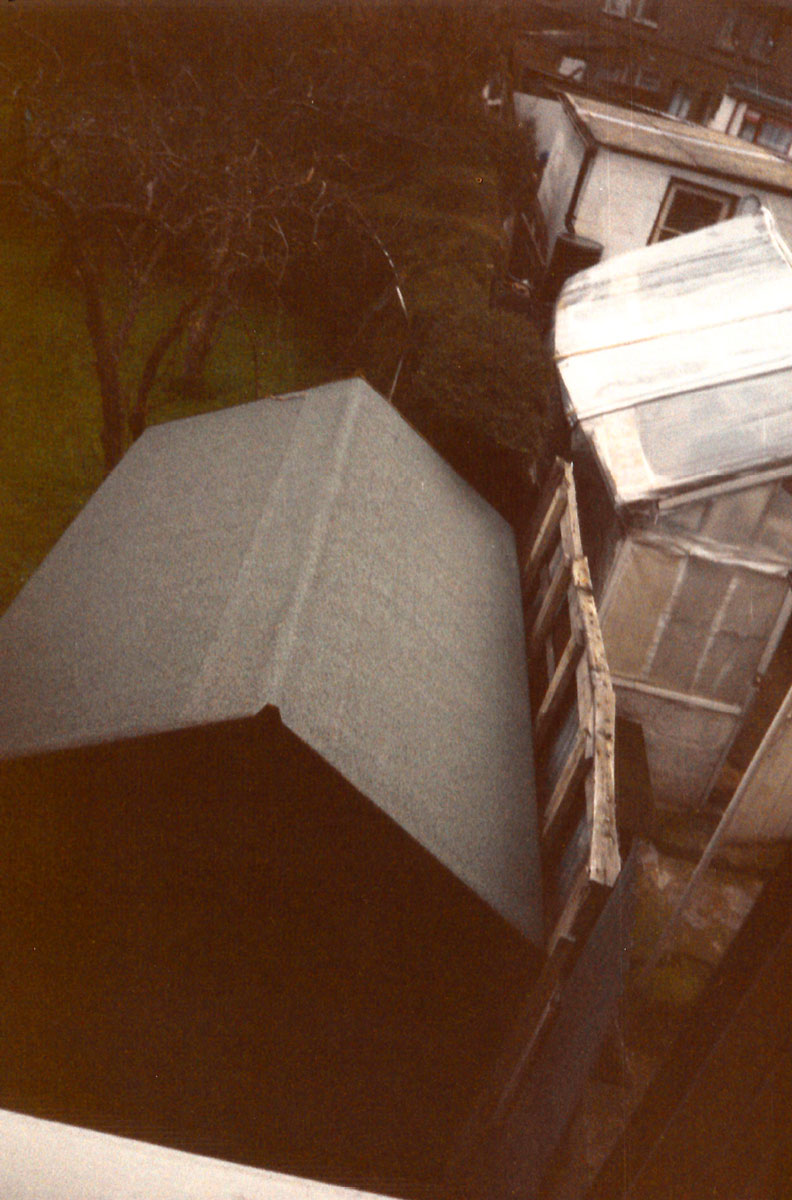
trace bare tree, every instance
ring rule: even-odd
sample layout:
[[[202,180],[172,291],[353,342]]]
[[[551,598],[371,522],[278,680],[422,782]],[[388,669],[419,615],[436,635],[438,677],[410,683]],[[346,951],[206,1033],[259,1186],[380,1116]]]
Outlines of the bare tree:
[[[537,396],[546,392],[539,351],[516,330],[511,345],[528,347],[528,362],[510,348],[508,377],[493,389],[491,371],[473,367],[493,360],[503,374],[503,352],[487,306],[499,232],[496,191],[491,213],[483,201],[494,160],[512,160],[483,119],[480,92],[499,30],[491,13],[476,5],[260,6],[125,9],[117,25],[101,34],[94,27],[48,46],[52,15],[18,23],[22,52],[0,78],[13,112],[3,180],[50,214],[82,293],[101,397],[103,443],[108,470],[145,426],[153,388],[168,354],[181,343],[182,378],[189,388],[199,378],[218,330],[229,311],[245,314],[245,298],[264,289],[317,318],[335,370],[364,370],[423,429],[433,412],[504,441],[503,395],[515,406],[509,443],[537,441],[524,379],[535,378]],[[129,383],[129,349],[143,304],[152,287],[180,297],[147,348],[135,379]],[[406,338],[405,308],[415,316]],[[512,174],[523,171],[520,147]]]
[[[136,28],[112,42],[104,59],[74,61],[39,39],[29,38],[33,68],[25,79],[12,80],[13,154],[8,154],[2,183],[48,214],[63,246],[63,256],[82,292],[86,325],[93,351],[101,404],[101,437],[107,471],[119,461],[127,443],[145,429],[151,392],[167,353],[184,337],[188,341],[183,370],[188,383],[199,377],[219,324],[252,282],[276,292],[296,251],[317,246],[340,217],[364,230],[367,222],[353,200],[349,184],[337,179],[337,155],[299,137],[306,120],[302,94],[267,76],[255,87],[226,69],[220,77],[183,58],[178,65]],[[126,385],[123,367],[145,298],[167,271],[177,276],[183,297],[146,351],[135,385]]]

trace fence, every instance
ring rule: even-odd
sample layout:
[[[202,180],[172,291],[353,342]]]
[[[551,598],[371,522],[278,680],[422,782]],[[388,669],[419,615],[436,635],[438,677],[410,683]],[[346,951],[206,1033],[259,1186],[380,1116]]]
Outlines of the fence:
[[[577,942],[586,933],[619,873],[620,861],[616,829],[614,752],[615,704],[587,563],[582,547],[572,466],[558,459],[547,485],[534,532],[529,540],[522,575],[537,774],[537,795],[540,813],[548,955],[552,957],[562,940]]]

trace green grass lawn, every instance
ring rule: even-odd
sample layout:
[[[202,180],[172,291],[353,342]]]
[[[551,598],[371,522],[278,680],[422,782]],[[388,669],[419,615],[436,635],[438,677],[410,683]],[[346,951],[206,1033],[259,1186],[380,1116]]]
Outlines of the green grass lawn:
[[[4,609],[103,479],[100,437],[99,396],[78,291],[49,268],[53,253],[42,232],[5,230],[0,239],[0,572],[0,612]],[[175,358],[164,365],[163,378],[153,392],[150,424],[254,399],[254,374],[250,340],[252,330],[258,349],[258,394],[273,394],[315,384],[327,374],[316,339],[299,330],[292,319],[263,309],[246,312],[246,325],[232,317],[223,330],[207,371],[206,386],[200,397],[185,401],[172,385],[177,365]],[[134,376],[135,365],[179,299],[175,293],[160,292],[142,313],[130,353],[129,378]]]

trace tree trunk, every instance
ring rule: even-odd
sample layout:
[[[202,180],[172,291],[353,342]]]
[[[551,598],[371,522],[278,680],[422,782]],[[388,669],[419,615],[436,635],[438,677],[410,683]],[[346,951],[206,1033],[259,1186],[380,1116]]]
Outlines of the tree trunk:
[[[109,474],[120,461],[123,455],[125,442],[124,431],[124,401],[117,368],[115,363],[103,364],[97,358],[96,368],[100,386],[102,421],[101,439],[104,455],[105,474]]]
[[[119,353],[112,345],[101,299],[99,280],[90,258],[78,247],[73,252],[84,297],[87,327],[95,355],[95,365],[100,391],[102,422],[101,439],[104,455],[105,472],[109,474],[118,463],[123,455],[125,446],[125,406],[119,371]]]
[[[141,436],[146,426],[149,396],[165,354],[183,333],[189,319],[203,298],[197,295],[184,304],[177,314],[172,324],[161,333],[155,342],[143,366],[134,405],[129,413],[129,431],[133,441]]]
[[[182,378],[183,385],[188,392],[194,390],[201,381],[217,328],[227,309],[227,299],[218,288],[212,292],[206,304],[189,327]]]

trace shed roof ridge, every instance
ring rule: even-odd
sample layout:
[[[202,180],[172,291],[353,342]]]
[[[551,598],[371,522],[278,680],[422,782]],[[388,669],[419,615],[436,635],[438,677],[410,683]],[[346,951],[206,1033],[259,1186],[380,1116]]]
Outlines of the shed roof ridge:
[[[309,536],[307,553],[304,557],[288,615],[281,628],[273,652],[267,690],[271,702],[280,705],[282,686],[293,651],[299,620],[325,544],[329,519],[339,493],[344,472],[349,460],[350,445],[363,399],[357,387],[353,394],[345,400],[341,416],[339,433],[333,448],[332,464],[325,487],[319,493]],[[300,419],[315,419],[315,410],[307,409]]]
[[[281,691],[295,639],[300,614],[318,563],[330,512],[339,489],[360,397],[345,399],[340,419],[342,435],[334,441],[328,485],[319,484],[312,492],[312,509],[309,517],[308,552],[297,556],[301,566],[288,598],[280,607],[281,614],[273,647],[254,694],[248,691],[247,700],[237,703],[238,712],[230,713],[223,698],[230,671],[229,664],[237,659],[239,640],[237,629],[243,618],[252,591],[246,585],[266,555],[266,541],[272,526],[282,515],[284,504],[292,494],[288,482],[289,468],[297,466],[302,456],[300,430],[313,429],[321,433],[324,426],[316,404],[308,404],[301,411],[292,436],[290,448],[282,462],[263,511],[253,530],[216,628],[180,714],[181,722],[206,722],[208,711],[217,706],[217,719],[248,715],[270,704],[281,707]]]

